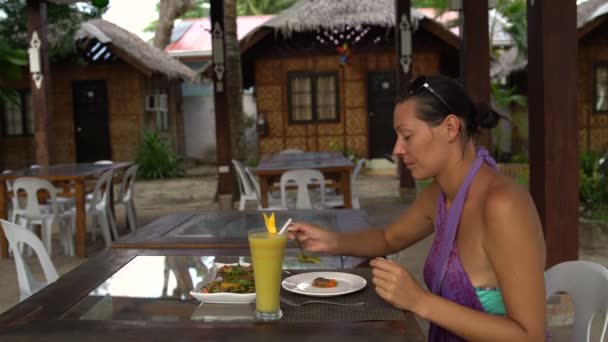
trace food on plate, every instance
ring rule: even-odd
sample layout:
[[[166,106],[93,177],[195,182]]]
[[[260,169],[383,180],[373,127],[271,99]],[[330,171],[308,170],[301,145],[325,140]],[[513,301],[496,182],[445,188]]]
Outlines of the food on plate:
[[[300,253],[296,260],[302,263],[312,263],[317,264],[321,263],[321,259],[319,257],[307,255],[302,253]]]
[[[221,293],[225,292],[232,293],[255,293],[255,286],[253,270],[253,266],[249,265],[245,266],[238,264],[236,265],[225,265],[220,268],[217,273],[215,279],[208,283],[203,287],[202,287],[200,292],[205,293]]]
[[[313,287],[324,288],[332,288],[337,286],[337,281],[334,279],[329,279],[321,277],[318,277],[313,280],[312,285]]]

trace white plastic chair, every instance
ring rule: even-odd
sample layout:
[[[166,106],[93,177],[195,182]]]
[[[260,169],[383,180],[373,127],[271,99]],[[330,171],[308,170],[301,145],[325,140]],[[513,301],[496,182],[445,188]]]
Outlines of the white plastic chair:
[[[18,198],[20,192],[24,192],[26,196],[25,207],[18,201],[13,213],[16,218],[16,223],[28,228],[35,225],[41,225],[42,241],[49,255],[52,253],[52,227],[55,222],[59,223],[60,231],[66,255],[73,255],[73,239],[72,234],[75,224],[75,217],[73,211],[60,211],[57,199],[57,189],[47,180],[31,177],[22,177],[16,179],[13,184],[13,197]],[[50,203],[44,204],[39,203],[38,192],[48,193]]]
[[[291,170],[283,173],[280,179],[281,199],[281,203],[283,207],[287,208],[287,188],[288,183],[295,183],[297,187],[296,209],[312,209],[313,207],[310,198],[308,186],[311,185],[319,185],[320,189],[320,203],[314,207],[323,209],[325,206],[325,179],[323,175],[320,171],[311,169],[299,169],[295,170]]]
[[[17,276],[20,292],[20,301],[22,301],[59,278],[58,274],[45,248],[40,240],[34,233],[22,227],[10,222],[0,219],[0,223],[3,229],[11,250],[12,250],[16,266]],[[46,279],[46,283],[40,282],[36,280],[18,248],[19,244],[25,244],[32,248],[37,256]]]
[[[287,149],[280,151],[279,154],[283,154],[296,153],[302,153],[305,151],[298,149]]]
[[[99,223],[106,247],[110,247],[112,239],[111,233],[117,238],[118,238],[115,221],[112,213],[110,209],[110,200],[109,191],[111,191],[111,185],[113,174],[113,170],[109,170],[102,174],[97,181],[93,192],[90,197],[87,198],[87,202],[85,206],[86,215],[91,215],[92,219],[91,236],[92,240],[95,241],[97,233],[97,223]]]
[[[111,160],[99,160],[94,162],[94,165],[112,165],[114,162]]]
[[[131,232],[134,232],[137,227],[137,218],[133,199],[134,195],[134,187],[135,181],[137,174],[138,169],[138,165],[133,165],[128,169],[123,176],[118,196],[115,201],[115,205],[124,205],[126,210],[128,224]]]
[[[573,331],[571,337],[571,341],[589,341],[591,324],[596,313],[603,312],[606,316],[603,323],[601,336],[599,341],[604,341],[608,322],[608,269],[601,265],[593,262],[579,260],[577,261],[570,261],[561,263],[552,267],[545,272],[546,294],[547,298],[552,295],[558,292],[565,292],[570,295],[575,306],[575,313]]]
[[[255,190],[256,199],[258,203],[258,210],[284,210],[288,208],[281,206],[281,199],[273,197],[271,192],[268,192],[268,204],[269,204],[268,208],[262,208],[261,203],[261,192],[259,182],[256,175],[255,176],[249,167],[245,167],[245,172],[249,180]]]
[[[250,182],[250,181],[245,173],[245,169],[242,163],[238,160],[232,159],[232,162],[235,168],[237,176],[237,180],[239,185],[240,196],[239,207],[239,211],[244,211],[247,201],[254,201],[259,204],[257,196]]]
[[[356,190],[356,180],[366,160],[362,158],[358,160],[352,173],[350,178],[351,186],[351,200],[353,209],[360,209],[360,204],[358,194]],[[344,207],[344,199],[343,195],[326,195],[325,207]]]

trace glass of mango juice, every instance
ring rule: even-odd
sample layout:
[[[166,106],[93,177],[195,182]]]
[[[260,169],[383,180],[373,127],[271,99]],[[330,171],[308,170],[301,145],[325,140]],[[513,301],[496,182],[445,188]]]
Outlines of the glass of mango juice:
[[[268,232],[264,227],[260,229],[253,229],[248,231],[248,238],[251,252],[254,274],[256,294],[256,306],[255,317],[256,319],[265,321],[281,319],[283,315],[280,306],[280,292],[282,268],[284,254],[287,242],[287,234],[273,234]]]

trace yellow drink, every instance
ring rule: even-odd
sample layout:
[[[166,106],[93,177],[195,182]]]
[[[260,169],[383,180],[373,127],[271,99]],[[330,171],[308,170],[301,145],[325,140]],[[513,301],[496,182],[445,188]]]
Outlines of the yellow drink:
[[[256,293],[256,318],[263,320],[273,320],[280,319],[282,316],[279,303],[281,278],[283,258],[287,240],[286,234],[270,234],[264,229],[249,230],[248,237],[251,251],[254,273]]]

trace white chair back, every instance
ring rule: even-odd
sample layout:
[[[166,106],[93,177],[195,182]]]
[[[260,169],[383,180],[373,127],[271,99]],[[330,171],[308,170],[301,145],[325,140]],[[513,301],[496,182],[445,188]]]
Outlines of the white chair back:
[[[43,210],[43,206],[39,203],[38,192],[46,192],[50,197],[50,199],[52,214],[58,213],[58,207],[56,198],[57,190],[49,181],[42,179],[31,177],[19,177],[13,183],[13,196],[18,199],[19,192],[23,191],[26,195],[25,207],[22,207],[20,201],[16,201],[16,206],[15,211],[18,216],[26,217],[30,219],[41,219],[47,217],[49,214],[47,209]]]
[[[354,182],[358,176],[365,162],[365,160],[366,159],[362,158],[358,160],[353,171],[351,175],[351,181]]]
[[[249,167],[245,167],[245,172],[255,192],[257,198],[260,203],[261,201],[261,192],[259,182],[256,175],[255,176]]]
[[[245,210],[245,205],[247,200],[255,201],[259,204],[258,196],[245,172],[245,168],[241,162],[232,158],[232,162],[236,171],[240,194],[239,210]]]
[[[111,160],[99,160],[94,162],[95,165],[112,165],[114,162]]]
[[[310,185],[320,185],[320,207],[323,208],[325,204],[325,179],[323,175],[320,171],[311,169],[298,169],[296,170],[291,170],[283,173],[280,180],[281,198],[281,203],[283,207],[287,208],[287,184],[296,182],[297,188],[296,209],[312,209],[313,207],[310,198],[308,187]]]
[[[49,284],[57,280],[59,276],[45,248],[39,238],[32,232],[22,227],[10,222],[1,219],[0,222],[13,254],[16,266],[18,282],[20,291],[20,301],[22,301]],[[18,246],[20,244],[25,244],[32,248],[36,254],[41,265],[46,279],[46,283],[38,282],[33,275],[28,265],[25,261]]]
[[[601,265],[593,262],[579,260],[561,263],[552,267],[545,272],[546,296],[548,297],[558,292],[565,292],[570,295],[575,306],[575,311],[574,324],[571,337],[572,341],[589,341],[591,324],[597,312],[601,312],[606,315],[602,325],[602,332],[599,341],[604,341],[606,330],[608,323],[608,269]]]
[[[96,206],[100,205],[104,205],[109,207],[109,199],[110,201],[109,193],[112,189],[111,188],[111,184],[114,170],[109,170],[102,174],[96,183],[93,193],[92,192],[91,204]]]
[[[123,176],[119,192],[117,199],[122,202],[127,202],[131,200],[133,196],[135,179],[136,179],[138,169],[138,165],[133,165],[128,169]]]
[[[235,167],[236,172],[240,190],[242,195],[251,196],[255,195],[255,191],[250,181],[246,175],[244,166],[240,161],[232,159],[232,162]]]

